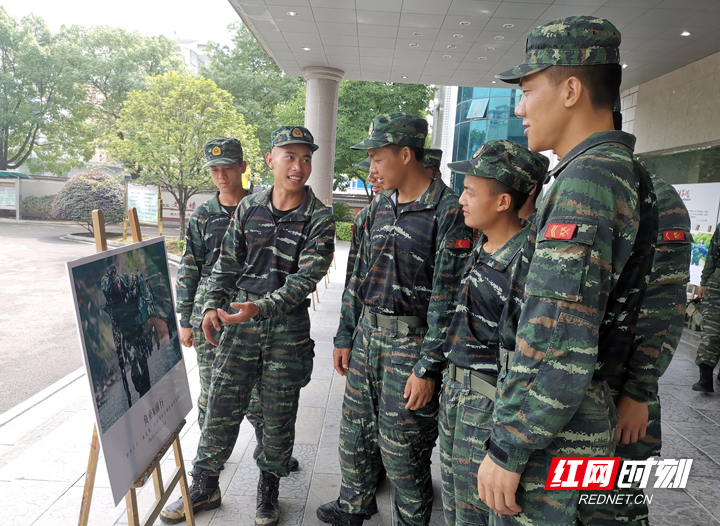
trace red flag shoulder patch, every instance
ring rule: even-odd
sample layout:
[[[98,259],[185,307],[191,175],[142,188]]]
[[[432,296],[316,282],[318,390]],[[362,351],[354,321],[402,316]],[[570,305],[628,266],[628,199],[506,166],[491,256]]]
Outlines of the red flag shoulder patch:
[[[664,241],[685,241],[685,232],[681,230],[672,230],[670,231],[663,231],[662,235]]]
[[[464,239],[457,239],[459,240],[455,240],[455,243],[454,248],[465,249],[470,249],[472,244],[470,240]]]
[[[544,235],[545,239],[551,239],[570,240],[573,236],[577,227],[577,224],[567,224],[549,223],[546,228]]]

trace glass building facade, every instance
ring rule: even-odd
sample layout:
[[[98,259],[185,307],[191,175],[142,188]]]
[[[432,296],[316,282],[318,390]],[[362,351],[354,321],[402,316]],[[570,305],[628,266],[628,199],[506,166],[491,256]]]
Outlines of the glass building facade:
[[[640,159],[644,162],[649,170],[670,184],[703,183],[711,183],[720,182],[720,146],[713,146],[694,150],[661,155],[647,156],[639,155]]]
[[[520,89],[485,88],[459,87],[456,111],[454,143],[452,161],[461,161],[470,159],[480,146],[486,141],[496,139],[506,139],[527,146],[527,137],[523,134],[522,119],[515,116],[514,111],[523,93]],[[462,191],[464,175],[452,172],[451,177],[452,186],[459,195]]]

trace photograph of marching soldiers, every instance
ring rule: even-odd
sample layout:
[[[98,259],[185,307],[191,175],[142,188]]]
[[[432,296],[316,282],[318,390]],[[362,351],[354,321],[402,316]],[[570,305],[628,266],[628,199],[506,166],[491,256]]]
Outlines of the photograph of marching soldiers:
[[[181,360],[179,339],[173,316],[173,302],[170,281],[163,246],[155,244],[140,249],[135,252],[119,254],[72,269],[74,286],[97,406],[103,432],[108,429],[161,378]]]
[[[377,487],[387,478],[393,485],[392,522],[400,526],[430,525],[434,500],[441,500],[445,525],[648,525],[648,508],[643,498],[597,504],[582,498],[579,490],[545,489],[553,460],[558,457],[619,457],[632,462],[659,456],[662,443],[658,380],[669,366],[683,329],[692,245],[689,214],[674,188],[650,172],[634,155],[635,136],[622,131],[618,104],[622,74],[619,29],[605,18],[576,16],[543,24],[529,31],[525,61],[495,77],[523,91],[514,113],[522,119],[527,147],[508,140],[486,140],[467,161],[449,163],[441,150],[428,148],[429,122],[420,116],[398,112],[379,115],[369,122],[367,137],[352,147],[374,195],[370,204],[355,215],[340,314],[333,341],[332,368],[346,380],[336,449],[342,478],[333,499],[312,510],[320,521],[334,526],[360,526],[378,513]],[[291,122],[260,139],[274,183],[253,193],[242,185],[248,167],[240,139],[208,136],[202,152],[217,192],[191,215],[175,288],[180,342],[197,353],[199,438],[192,453],[190,503],[196,515],[223,506],[220,476],[233,451],[244,418],[251,423],[258,443],[252,455],[258,468],[255,526],[274,526],[282,522],[283,478],[305,467],[293,455],[300,394],[311,378],[315,356],[309,312],[310,298],[333,262],[336,226],[332,214],[308,184],[318,146],[309,128]],[[110,319],[104,338],[112,337],[118,354],[105,359],[106,375],[123,375],[113,391],[128,405],[151,385],[153,352],[173,333],[162,328],[157,286],[141,271],[113,263],[94,278],[106,301],[102,309]],[[713,371],[720,358],[716,272],[720,254],[717,230],[708,249],[699,294],[706,306],[695,391],[714,392]],[[186,521],[183,497],[167,505],[159,518],[168,525]],[[442,163],[465,178],[459,196],[441,180]],[[436,447],[440,458],[441,494],[433,490],[431,456]],[[644,495],[636,484],[621,493]]]

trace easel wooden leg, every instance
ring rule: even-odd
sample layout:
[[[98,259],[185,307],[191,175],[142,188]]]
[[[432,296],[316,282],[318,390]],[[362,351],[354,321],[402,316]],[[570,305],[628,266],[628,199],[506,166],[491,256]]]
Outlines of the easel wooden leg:
[[[126,495],[126,502],[128,522],[129,526],[140,526],[139,519],[139,511],[137,501],[137,497],[135,488],[131,488]]]
[[[94,426],[93,434],[91,442],[91,446],[82,501],[78,526],[87,526],[88,522],[93,492],[99,457],[100,448],[97,428]]]
[[[185,471],[182,451],[180,445],[180,440],[179,436],[173,442],[173,447],[176,465],[180,472],[180,486],[184,505],[186,520],[188,526],[194,526],[194,515],[192,507],[190,504],[190,498],[187,481],[187,475]]]
[[[313,293],[311,293],[312,305],[312,307],[314,311],[316,310],[315,301],[315,297]]]

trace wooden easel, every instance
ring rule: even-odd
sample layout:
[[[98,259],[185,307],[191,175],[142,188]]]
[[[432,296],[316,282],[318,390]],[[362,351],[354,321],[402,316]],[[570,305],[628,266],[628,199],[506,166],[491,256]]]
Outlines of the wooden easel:
[[[186,519],[188,526],[195,526],[194,517],[189,495],[179,434],[186,422],[184,419],[168,438],[161,449],[143,473],[137,480],[126,495],[127,514],[129,526],[147,526],[154,523],[171,494],[176,484],[180,483],[180,487],[183,499]],[[97,427],[94,427],[78,526],[87,526],[92,498],[99,457],[100,449]],[[152,475],[156,501],[141,523],[138,507],[136,490],[142,487]],[[107,250],[107,241],[105,229],[104,215],[102,210],[94,210],[92,214],[96,248],[97,253]],[[163,457],[172,444],[176,467],[172,474],[167,489],[163,485],[161,463]],[[136,209],[131,208],[128,215],[134,243],[142,241]]]

